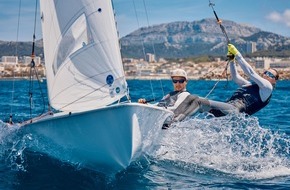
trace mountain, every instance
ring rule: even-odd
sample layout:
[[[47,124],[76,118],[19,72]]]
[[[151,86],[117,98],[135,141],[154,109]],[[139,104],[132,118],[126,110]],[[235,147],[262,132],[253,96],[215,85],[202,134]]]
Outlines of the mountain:
[[[17,54],[19,55],[17,56],[27,56],[31,55],[32,51],[32,42],[18,42],[18,43],[11,41],[0,41],[0,58],[3,56],[13,56]],[[38,56],[43,57],[43,45],[42,40],[39,40],[35,42],[35,55]]]
[[[122,56],[130,58],[144,58],[144,54],[149,53],[155,53],[156,57],[173,58],[183,58],[204,55],[226,55],[226,45],[227,41],[215,19],[201,19],[203,20],[188,22],[182,21],[156,25],[148,27],[143,27],[120,39]],[[252,42],[256,42],[257,52],[253,55],[272,56],[290,56],[290,38],[269,32],[263,31],[256,27],[243,24],[239,24],[225,19],[221,24],[224,26],[231,43],[233,43],[239,49],[241,53],[246,54],[247,43]],[[0,41],[0,57],[4,55],[15,55],[16,43]],[[19,42],[17,50],[19,56],[30,55],[32,47],[32,42]],[[36,55],[43,57],[43,47],[42,40],[37,40],[35,50]]]
[[[226,39],[215,19],[203,19],[199,21],[187,22],[175,22],[164,24],[156,25],[149,27],[144,27],[137,30],[126,36],[121,39],[123,57],[143,57],[143,43],[145,48],[145,53],[155,53],[159,57],[173,58],[184,57],[188,57],[202,55],[224,55],[226,52]],[[246,53],[247,42],[256,42],[257,48],[258,51],[262,50],[264,51],[270,49],[285,49],[290,51],[290,38],[279,35],[269,32],[262,31],[261,29],[247,25],[238,24],[232,21],[225,20],[222,24],[224,26],[230,41],[238,47],[240,51]]]

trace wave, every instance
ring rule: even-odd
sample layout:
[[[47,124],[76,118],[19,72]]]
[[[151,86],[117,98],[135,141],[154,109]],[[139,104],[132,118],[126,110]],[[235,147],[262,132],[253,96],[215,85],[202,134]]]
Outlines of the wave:
[[[155,149],[151,149],[150,155],[159,160],[170,160],[176,162],[181,162],[196,165],[233,175],[235,177],[247,179],[263,179],[290,175],[289,155],[290,151],[290,139],[284,134],[278,132],[274,132],[259,125],[258,119],[252,116],[248,116],[244,114],[233,115],[217,118],[205,114],[201,114],[197,116],[190,118],[182,122],[178,123],[168,130],[164,131],[164,135],[155,144]]]
[[[24,169],[23,164],[24,163],[22,151],[23,152],[25,148],[25,143],[22,138],[19,138],[18,131],[18,129],[21,127],[17,124],[9,124],[4,122],[0,120],[0,140],[1,144],[0,153],[0,159],[2,163],[13,170],[20,170]]]
[[[142,158],[149,156],[141,162],[139,158],[130,167],[138,166],[136,170],[146,175],[150,174],[143,168],[154,166],[155,162],[162,163],[166,163],[196,173],[213,173],[217,172],[226,175],[230,175],[235,178],[252,179],[264,179],[282,176],[290,176],[290,156],[290,138],[285,134],[276,132],[259,125],[259,120],[255,117],[243,114],[233,115],[217,118],[204,114],[201,114],[187,119],[182,122],[177,123],[167,130],[163,130],[157,134],[153,134],[143,142],[143,151]],[[1,160],[13,170],[19,171],[25,171],[27,163],[24,152],[32,146],[37,144],[37,140],[35,141],[28,136],[21,133],[18,125],[8,125],[0,121],[0,135],[1,143],[0,154]],[[71,163],[77,170],[82,169],[77,164]],[[165,170],[169,170],[169,165]]]

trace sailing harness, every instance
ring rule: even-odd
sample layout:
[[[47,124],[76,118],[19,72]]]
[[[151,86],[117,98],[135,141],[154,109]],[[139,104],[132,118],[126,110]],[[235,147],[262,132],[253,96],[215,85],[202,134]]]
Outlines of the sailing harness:
[[[259,88],[258,84],[254,83],[251,85],[243,87],[237,89],[232,96],[227,102],[233,105],[238,108],[240,112],[244,112],[250,115],[251,115],[257,112],[268,104],[270,100],[272,95],[271,95],[266,99],[268,100],[262,101],[262,100],[259,94]]]
[[[173,106],[177,100],[179,95],[184,92],[189,92],[185,90],[180,90],[182,91],[175,91],[171,92],[162,98],[162,100],[156,105],[160,107],[165,107],[165,108]]]

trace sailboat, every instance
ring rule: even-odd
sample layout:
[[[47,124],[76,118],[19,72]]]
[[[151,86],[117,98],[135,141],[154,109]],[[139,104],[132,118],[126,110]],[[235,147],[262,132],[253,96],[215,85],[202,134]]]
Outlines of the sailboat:
[[[41,152],[60,160],[65,161],[95,170],[104,172],[116,172],[125,168],[140,155],[145,148],[150,145],[166,119],[171,116],[172,112],[160,107],[130,102],[128,87],[123,69],[118,36],[111,0],[40,0],[40,9],[42,26],[47,83],[49,104],[58,112],[49,112],[36,118],[31,119],[23,123],[21,128],[31,144],[29,148],[33,151]]]

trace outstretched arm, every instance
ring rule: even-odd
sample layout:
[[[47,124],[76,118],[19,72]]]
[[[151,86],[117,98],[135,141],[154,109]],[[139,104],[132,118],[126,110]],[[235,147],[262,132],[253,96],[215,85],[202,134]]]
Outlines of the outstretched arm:
[[[263,87],[265,84],[266,83],[270,83],[267,80],[263,78],[253,70],[253,68],[248,64],[240,53],[238,53],[235,57],[238,63],[247,76],[256,83],[257,83],[259,87]]]
[[[246,61],[240,53],[235,47],[234,45],[230,44],[228,44],[228,49],[229,53],[234,55],[236,60],[237,60],[238,64],[240,65],[242,69],[248,77],[256,83],[257,83],[260,88],[264,88],[266,86],[264,85],[270,84],[271,86],[270,82],[263,78],[254,71],[253,69]]]
[[[232,79],[235,83],[239,85],[240,87],[247,84],[250,84],[250,82],[242,77],[240,75],[238,72],[235,64],[234,61],[231,61],[230,64],[230,68]]]
[[[240,53],[232,44],[228,44],[228,50],[231,54],[235,55],[235,58],[247,76],[259,86],[260,90],[260,96],[262,100],[263,101],[264,101],[271,95],[273,88],[270,82],[262,77],[256,73],[253,69],[246,61]]]

